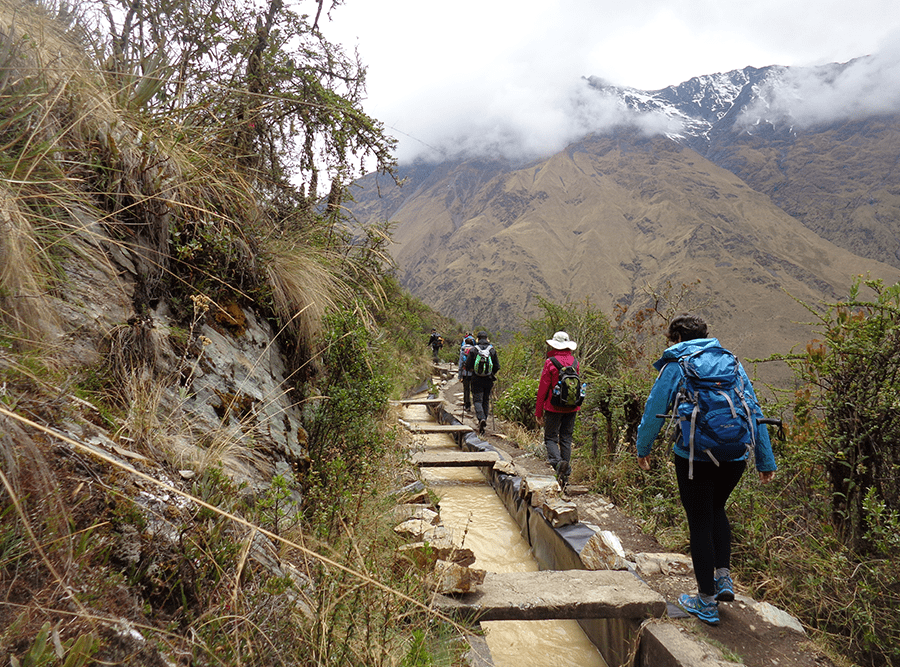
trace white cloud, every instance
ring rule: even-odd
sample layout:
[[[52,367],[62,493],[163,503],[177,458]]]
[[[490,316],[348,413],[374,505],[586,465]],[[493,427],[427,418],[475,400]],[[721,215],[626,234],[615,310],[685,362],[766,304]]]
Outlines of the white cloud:
[[[888,113],[896,113],[900,106],[900,30],[885,41],[881,50],[872,55],[856,59],[842,68],[822,67],[785,70],[781,75],[766,84],[760,91],[760,102],[745,111],[744,121],[751,124],[760,120],[806,127]]]
[[[543,90],[537,93],[526,84],[492,81],[470,92],[479,99],[451,99],[436,98],[426,107],[418,106],[419,115],[409,120],[413,136],[429,136],[427,145],[410,142],[402,144],[397,155],[402,163],[416,158],[435,159],[464,156],[501,156],[517,161],[547,155],[592,132],[603,132],[616,126],[629,125],[649,133],[678,132],[680,124],[659,114],[638,115],[625,109],[616,98],[600,94],[583,80],[576,80],[569,86]],[[432,126],[431,119],[438,114],[442,123]]]
[[[741,3],[716,0],[635,0],[624,5],[617,0],[490,0],[446,2],[349,0],[331,12],[335,23],[322,25],[326,36],[352,49],[357,45],[368,70],[368,98],[364,107],[399,139],[398,158],[403,162],[428,152],[461,148],[502,150],[518,156],[563,146],[587,129],[622,120],[617,109],[597,100],[585,101],[582,77],[599,76],[615,84],[651,90],[680,83],[692,77],[751,66],[803,66],[845,61],[876,52],[880,40],[900,26],[900,3],[895,0],[745,0]],[[807,82],[794,82],[771,101],[785,105],[791,97],[819,101],[805,106],[810,118],[841,99],[823,97],[822,88]],[[881,63],[882,74],[848,73],[839,90],[869,91],[877,77],[892,77],[890,58]],[[662,118],[641,118],[642,126],[663,123],[664,130],[671,130]],[[890,95],[882,104],[897,103]]]

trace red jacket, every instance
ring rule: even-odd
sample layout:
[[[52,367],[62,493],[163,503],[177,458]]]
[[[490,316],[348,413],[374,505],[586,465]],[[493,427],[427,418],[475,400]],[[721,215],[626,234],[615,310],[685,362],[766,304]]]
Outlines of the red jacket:
[[[551,356],[556,357],[563,366],[578,365],[571,351],[566,349],[562,350],[551,349],[548,353],[548,357],[543,367],[538,388],[535,410],[535,416],[538,420],[542,419],[544,410],[559,413],[566,413],[580,410],[580,406],[572,408],[568,407],[553,406],[550,401],[553,387],[557,384],[559,377],[559,371],[550,359]]]

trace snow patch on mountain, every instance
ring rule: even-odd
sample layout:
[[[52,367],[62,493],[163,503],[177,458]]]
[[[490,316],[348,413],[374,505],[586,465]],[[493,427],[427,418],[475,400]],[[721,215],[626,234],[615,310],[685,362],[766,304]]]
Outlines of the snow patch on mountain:
[[[670,127],[663,133],[675,140],[701,150],[712,132],[731,130],[752,133],[764,128],[790,134],[800,129],[885,114],[893,114],[900,105],[900,47],[874,55],[816,67],[786,67],[774,65],[762,68],[748,67],[744,69],[695,77],[677,85],[654,91],[612,86],[598,77],[586,77],[589,87],[601,97],[614,98],[636,118],[661,117],[668,119]]]

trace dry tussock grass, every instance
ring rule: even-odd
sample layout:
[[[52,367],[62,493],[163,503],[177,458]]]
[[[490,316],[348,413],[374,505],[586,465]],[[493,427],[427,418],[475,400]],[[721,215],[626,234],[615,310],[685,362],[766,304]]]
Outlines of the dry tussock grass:
[[[93,211],[117,240],[96,239],[93,245],[117,244],[129,252],[140,278],[135,301],[138,307],[158,296],[163,279],[191,287],[169,254],[170,234],[176,224],[191,238],[212,238],[222,266],[245,275],[225,276],[221,271],[192,267],[193,276],[199,269],[209,283],[246,297],[243,285],[257,281],[269,283],[274,309],[285,330],[310,350],[321,337],[323,316],[328,307],[351,302],[355,295],[342,275],[357,270],[346,257],[330,258],[303,239],[285,233],[279,221],[269,219],[259,204],[268,198],[258,191],[254,181],[218,158],[216,133],[139,119],[117,104],[117,91],[108,91],[102,74],[90,63],[68,26],[34,7],[0,1],[0,96],[8,102],[7,120],[0,123],[0,136],[15,144],[21,157],[15,168],[16,181],[8,181],[0,195],[0,250],[4,257],[0,285],[6,323],[27,338],[35,338],[42,322],[49,322],[52,309],[41,296],[53,279],[46,255],[47,241],[41,238],[41,226],[51,227],[73,243],[87,231],[76,219],[81,212]],[[33,209],[36,198],[56,211],[52,220]],[[77,155],[87,155],[93,164],[79,163]],[[265,266],[257,266],[257,257],[265,257]],[[66,156],[63,173],[59,157]]]
[[[55,313],[47,293],[48,283],[48,271],[46,258],[35,236],[31,223],[19,208],[16,194],[10,191],[8,185],[0,183],[0,322],[24,340],[37,341],[43,338],[44,329],[55,321]]]
[[[336,273],[333,267],[325,264],[323,254],[301,242],[284,240],[273,244],[269,250],[266,270],[276,312],[286,328],[294,333],[298,341],[315,350],[317,340],[321,339],[323,328],[323,319],[326,311],[340,303],[349,301],[352,296],[349,286]]]
[[[115,477],[140,481],[142,488],[169,496],[174,494],[217,517],[217,522],[203,521],[212,532],[196,533],[197,528],[183,528],[182,547],[193,545],[192,572],[219,572],[206,585],[219,591],[226,607],[210,608],[192,622],[186,637],[137,619],[132,623],[174,655],[185,651],[210,656],[224,648],[268,654],[286,642],[301,646],[320,641],[308,649],[325,660],[352,655],[356,664],[383,664],[388,654],[403,654],[407,635],[386,629],[399,624],[408,629],[435,615],[422,601],[424,593],[415,586],[407,590],[390,587],[370,572],[373,548],[391,541],[391,536],[376,534],[390,529],[380,516],[390,504],[361,501],[358,515],[340,523],[342,534],[327,544],[293,527],[280,534],[135,469],[73,439],[31,422],[0,407],[0,420],[8,433],[17,433],[23,437],[0,437],[0,454],[19,459],[8,476],[19,478],[19,486],[9,483],[6,475],[0,475],[1,493],[21,508],[16,524],[25,528],[15,539],[20,548],[40,553],[44,566],[23,579],[41,610],[15,604],[24,590],[21,585],[0,609],[0,615],[18,634],[40,625],[48,610],[56,610],[67,620],[59,625],[64,640],[121,627],[123,616],[134,616],[125,599],[116,599],[116,580],[105,581],[103,570],[72,567],[101,545],[115,539],[115,533],[92,534],[110,524],[92,519],[88,542],[68,527],[76,525],[65,506],[36,513],[35,488],[35,469],[27,451],[35,452],[39,464],[46,460],[46,445],[37,444],[48,437],[71,452],[67,458],[87,457],[79,466],[90,471],[97,490],[113,491],[107,484]],[[272,596],[262,578],[245,570],[254,536],[263,536],[312,583],[325,575],[329,585]],[[83,519],[92,494],[70,484],[46,495],[49,501],[71,499]],[[67,611],[64,604],[73,585],[80,591],[90,590],[93,604],[111,605],[100,614],[74,600],[78,609]],[[373,643],[357,633],[333,634],[348,623],[366,633],[376,631],[382,640]],[[222,560],[220,540],[233,541],[239,549],[235,557]],[[10,522],[3,530],[5,554],[19,560],[23,554],[9,551]],[[0,644],[9,650],[12,636],[0,631]],[[0,568],[0,577],[11,592],[13,584]],[[120,513],[128,507],[123,496],[117,501]],[[104,643],[105,657],[115,643]],[[297,596],[305,600],[303,605],[290,602]],[[110,470],[101,476],[99,463]],[[443,618],[460,633],[464,629]],[[210,629],[221,626],[221,631],[210,634]],[[56,518],[55,528],[45,521]],[[13,650],[20,656],[26,646]],[[256,664],[247,653],[248,664]]]
[[[520,449],[529,453],[539,459],[543,459],[547,456],[542,437],[542,431],[536,431],[530,430],[515,422],[503,422],[503,430],[511,442]]]

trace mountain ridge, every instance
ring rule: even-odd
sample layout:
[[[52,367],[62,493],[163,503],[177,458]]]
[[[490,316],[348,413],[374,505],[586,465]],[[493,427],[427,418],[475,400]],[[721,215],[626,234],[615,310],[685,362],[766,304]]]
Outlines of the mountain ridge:
[[[694,299],[714,326],[747,356],[760,357],[787,350],[811,337],[808,312],[798,301],[817,303],[845,296],[855,274],[868,274],[892,283],[900,278],[900,258],[891,254],[891,238],[900,237],[893,209],[900,204],[900,181],[893,170],[866,163],[867,153],[887,161],[900,130],[897,117],[838,123],[809,129],[761,120],[749,126],[738,115],[760,104],[760,94],[788,69],[773,66],[695,79],[652,95],[618,89],[621,105],[643,103],[643,112],[674,118],[694,108],[692,133],[650,135],[627,125],[587,136],[552,155],[520,166],[500,157],[448,160],[435,165],[417,164],[401,167],[402,191],[374,174],[359,180],[352,213],[363,221],[375,216],[396,221],[393,252],[400,282],[427,303],[464,324],[499,330],[518,329],[524,317],[535,315],[539,297],[559,303],[589,299],[607,312],[617,305],[642,306],[661,284],[694,284]],[[863,207],[880,207],[868,229],[859,223]],[[849,173],[840,160],[850,157],[862,166]],[[859,192],[874,192],[875,204],[864,203]],[[880,175],[881,191],[870,186]],[[816,198],[828,195],[827,207]],[[866,239],[881,239],[870,247]]]

